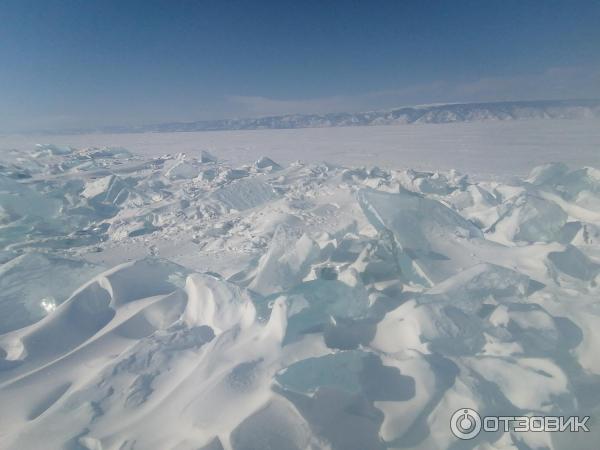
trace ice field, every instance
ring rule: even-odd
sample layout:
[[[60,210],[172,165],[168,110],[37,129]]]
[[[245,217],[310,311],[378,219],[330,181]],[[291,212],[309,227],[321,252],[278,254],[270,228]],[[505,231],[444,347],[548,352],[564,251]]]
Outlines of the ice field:
[[[0,136],[0,449],[177,450],[406,449],[594,449],[600,434],[600,121],[544,120],[407,126],[65,136]],[[591,415],[589,433],[482,433],[472,441],[460,441],[450,432],[449,419],[456,410],[469,407],[485,415]]]
[[[203,150],[210,150],[222,160],[236,165],[247,164],[266,154],[280,164],[289,164],[298,160],[309,162],[327,162],[348,166],[375,165],[391,168],[409,168],[431,171],[457,169],[474,176],[481,174],[491,175],[526,175],[532,167],[552,161],[566,162],[575,166],[600,165],[600,118],[584,120],[535,120],[482,121],[439,124],[418,124],[391,126],[331,127],[298,129],[144,133],[19,136],[0,136],[0,150],[15,149],[30,151],[40,142],[77,148],[94,147],[123,147],[135,153],[156,157],[169,153],[183,152],[196,157]]]

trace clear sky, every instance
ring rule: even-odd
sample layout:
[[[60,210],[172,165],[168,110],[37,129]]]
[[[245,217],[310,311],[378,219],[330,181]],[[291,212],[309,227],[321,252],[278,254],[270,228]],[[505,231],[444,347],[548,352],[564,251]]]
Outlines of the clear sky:
[[[0,131],[126,125],[291,113],[366,110],[421,103],[553,98],[600,98],[600,1],[503,0],[449,1],[309,1],[184,1],[0,0]]]

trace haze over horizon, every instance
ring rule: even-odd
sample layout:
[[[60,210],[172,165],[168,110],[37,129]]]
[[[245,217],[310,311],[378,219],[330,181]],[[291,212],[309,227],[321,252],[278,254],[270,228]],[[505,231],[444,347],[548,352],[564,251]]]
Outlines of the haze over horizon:
[[[578,98],[600,98],[600,4],[596,2],[469,2],[451,3],[418,2],[332,3],[315,2],[196,2],[139,1],[123,2],[34,1],[4,1],[0,6],[0,37],[0,133],[40,129],[92,128],[117,125],[127,126],[244,117],[385,109],[405,105],[435,103]]]

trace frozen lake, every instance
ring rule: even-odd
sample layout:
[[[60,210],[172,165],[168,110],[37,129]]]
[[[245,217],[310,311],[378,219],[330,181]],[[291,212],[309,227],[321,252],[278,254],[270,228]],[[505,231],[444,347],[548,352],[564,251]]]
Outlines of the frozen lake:
[[[102,146],[122,146],[134,152],[149,155],[183,152],[193,155],[206,148],[221,159],[236,164],[251,162],[264,154],[285,165],[298,159],[308,162],[325,161],[346,165],[379,165],[385,167],[442,170],[453,168],[475,174],[524,175],[535,165],[551,161],[565,162],[573,166],[600,166],[600,120],[585,120],[529,120],[498,122],[482,122],[447,124],[420,124],[388,126],[324,128],[304,129],[162,133],[11,136],[0,136],[0,151],[14,148],[26,150],[38,143],[50,143],[75,147]]]
[[[598,166],[599,123],[550,121],[200,133],[20,137],[3,138],[0,147],[26,149],[0,152],[0,448],[176,449],[471,449],[473,445],[458,443],[447,424],[467,405],[511,416],[545,413],[600,417],[600,361],[597,350],[600,345],[600,170],[582,165]],[[536,432],[535,445],[482,435],[477,448],[537,448],[539,441],[554,449],[595,448],[599,431],[558,437]],[[438,169],[455,167],[466,173],[351,168],[287,162],[300,158],[306,161],[327,160],[347,166],[368,164]],[[151,156],[179,152],[196,153],[204,148],[216,154],[222,161],[198,160],[187,155]],[[84,148],[73,151],[48,144],[31,151],[37,141]],[[521,177],[535,163],[556,160],[571,164],[546,164]],[[284,167],[266,158],[242,168],[239,164],[269,154]],[[98,150],[89,146],[125,146],[143,157],[118,148]]]

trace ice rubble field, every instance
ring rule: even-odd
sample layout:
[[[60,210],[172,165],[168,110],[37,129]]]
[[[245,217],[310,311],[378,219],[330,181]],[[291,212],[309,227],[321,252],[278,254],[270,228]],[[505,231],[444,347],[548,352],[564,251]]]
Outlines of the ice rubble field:
[[[283,167],[266,157],[247,167],[222,163],[207,152],[197,155],[136,156],[120,148],[69,148],[42,144],[33,151],[4,151],[0,168],[0,397],[0,449],[261,449],[316,449],[597,448],[600,424],[600,171],[591,167],[571,167],[558,163],[536,167],[526,178],[474,181],[454,171],[430,172],[294,163]],[[450,434],[450,415],[467,406],[485,415],[571,414],[592,416],[589,433],[481,433],[474,441],[460,441]]]

